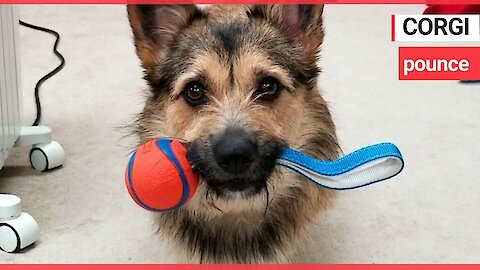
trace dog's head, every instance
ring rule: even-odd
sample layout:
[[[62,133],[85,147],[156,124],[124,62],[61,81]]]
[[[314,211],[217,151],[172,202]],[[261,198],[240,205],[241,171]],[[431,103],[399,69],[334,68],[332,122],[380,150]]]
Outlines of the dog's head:
[[[201,176],[201,183],[196,197],[188,206],[192,208],[208,208],[209,193],[213,195],[214,204],[223,209],[242,210],[242,201],[249,210],[258,201],[264,200],[262,194],[275,189],[276,197],[288,196],[289,187],[301,185],[294,180],[287,182],[275,166],[275,161],[285,145],[299,148],[311,154],[325,158],[334,158],[337,149],[334,128],[327,108],[317,89],[317,54],[323,38],[321,5],[295,5],[213,6],[201,9],[193,5],[128,5],[129,20],[133,31],[137,53],[145,70],[145,77],[152,91],[138,123],[141,142],[160,137],[178,138],[188,142],[187,156],[193,167]]]

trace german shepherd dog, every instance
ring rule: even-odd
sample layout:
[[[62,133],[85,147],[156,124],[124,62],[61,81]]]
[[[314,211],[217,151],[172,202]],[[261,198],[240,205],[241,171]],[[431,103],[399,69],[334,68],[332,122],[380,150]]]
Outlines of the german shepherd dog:
[[[287,170],[274,166],[282,147],[290,146],[322,160],[336,159],[340,153],[334,125],[326,103],[320,94],[317,84],[319,69],[317,65],[319,49],[323,39],[322,5],[213,5],[200,7],[195,5],[129,5],[127,9],[137,54],[141,62],[149,88],[145,106],[134,127],[141,143],[160,137],[176,138],[187,142],[187,157],[193,168],[200,176],[200,184],[192,200],[180,209],[154,215],[158,230],[183,258],[192,263],[287,263],[292,261],[297,249],[320,212],[328,206],[333,196],[332,191],[324,189]]]

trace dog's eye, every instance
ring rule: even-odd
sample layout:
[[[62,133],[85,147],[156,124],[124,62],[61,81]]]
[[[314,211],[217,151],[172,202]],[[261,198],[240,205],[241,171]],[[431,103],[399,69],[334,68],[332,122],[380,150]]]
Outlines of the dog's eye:
[[[200,105],[201,104],[205,102],[205,95],[203,86],[198,82],[192,82],[188,84],[187,85],[182,93],[185,100],[192,106]]]
[[[264,77],[266,78],[262,79],[255,93],[255,95],[257,99],[265,100],[269,101],[270,100],[274,100],[278,95],[280,88],[279,83],[275,78],[271,77]]]

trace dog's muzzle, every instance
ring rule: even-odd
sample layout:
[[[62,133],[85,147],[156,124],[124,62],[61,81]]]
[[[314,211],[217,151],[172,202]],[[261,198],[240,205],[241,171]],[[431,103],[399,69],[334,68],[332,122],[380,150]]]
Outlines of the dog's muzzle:
[[[275,161],[279,156],[282,144],[278,140],[259,141],[257,136],[252,135],[241,129],[228,129],[220,134],[210,136],[208,140],[203,142],[195,141],[189,145],[187,152],[187,157],[192,164],[192,167],[199,173],[210,188],[220,195],[224,195],[228,193],[242,193],[242,195],[253,195],[260,192],[264,188],[269,177],[275,166]]]

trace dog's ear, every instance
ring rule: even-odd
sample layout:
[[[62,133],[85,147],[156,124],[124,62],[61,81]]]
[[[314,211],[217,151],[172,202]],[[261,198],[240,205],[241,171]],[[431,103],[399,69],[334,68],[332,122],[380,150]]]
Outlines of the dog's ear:
[[[133,33],[137,54],[147,72],[151,71],[155,65],[155,61],[162,55],[171,44],[174,38],[181,30],[192,22],[195,16],[201,15],[201,12],[193,5],[127,5],[128,17]]]
[[[301,44],[305,49],[309,53],[316,55],[320,45],[323,41],[323,33],[322,16],[324,5],[254,5],[251,9],[251,16],[265,19],[281,28],[289,36]]]

